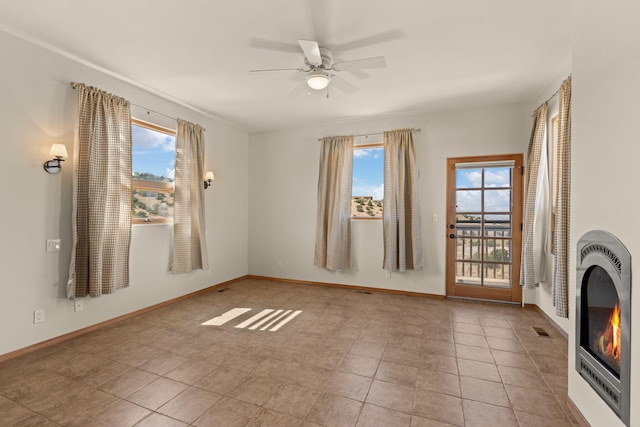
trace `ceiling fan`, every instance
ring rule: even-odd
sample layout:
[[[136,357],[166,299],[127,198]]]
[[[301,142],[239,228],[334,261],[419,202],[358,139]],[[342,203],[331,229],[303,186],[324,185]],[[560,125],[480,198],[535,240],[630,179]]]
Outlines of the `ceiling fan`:
[[[281,71],[295,71],[299,73],[300,82],[296,88],[289,94],[288,99],[297,97],[308,88],[315,91],[320,91],[328,88],[330,83],[337,88],[348,94],[353,94],[358,93],[360,89],[335,73],[343,71],[349,71],[356,72],[365,69],[382,68],[386,67],[386,59],[382,56],[337,62],[333,63],[333,55],[331,50],[325,47],[320,46],[317,41],[307,40],[298,40],[298,43],[304,55],[304,68],[286,68],[250,70],[250,73]]]

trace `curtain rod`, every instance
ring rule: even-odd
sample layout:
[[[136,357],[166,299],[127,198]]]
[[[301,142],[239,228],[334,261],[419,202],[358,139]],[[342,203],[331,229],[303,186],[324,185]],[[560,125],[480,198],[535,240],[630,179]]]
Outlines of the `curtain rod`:
[[[561,84],[557,91],[552,94],[544,103],[547,104],[556,96],[558,95],[562,86],[562,84]],[[571,75],[573,74],[569,74],[569,75],[565,80],[565,81],[573,76]],[[564,84],[564,81],[563,82]]]
[[[153,113],[164,117],[173,120],[178,121],[178,119],[176,118],[156,111],[130,102],[130,105],[141,109],[146,111],[147,113],[148,114]],[[77,89],[76,88],[79,83],[75,82],[71,82],[70,84],[73,89]]]
[[[560,87],[556,92],[549,97],[549,98],[543,103],[548,105],[551,100],[556,96],[557,96],[560,91]]]
[[[376,133],[363,134],[351,135],[355,138],[356,137],[366,137],[368,138],[369,136],[382,135],[385,133],[383,132],[378,132]],[[417,132],[421,132],[421,129],[419,128],[417,129],[412,129],[412,131]],[[318,138],[318,141],[322,141],[324,139],[322,138]]]

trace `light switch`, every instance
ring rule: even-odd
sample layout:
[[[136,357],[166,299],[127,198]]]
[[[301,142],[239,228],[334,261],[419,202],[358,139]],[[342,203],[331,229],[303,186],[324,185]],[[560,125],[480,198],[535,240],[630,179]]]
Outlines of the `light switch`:
[[[434,214],[436,213],[432,214],[432,222],[434,222],[434,223],[438,221],[438,214]]]
[[[47,240],[46,243],[46,251],[49,252],[57,252],[61,251],[61,240],[59,239],[54,239],[52,240]]]

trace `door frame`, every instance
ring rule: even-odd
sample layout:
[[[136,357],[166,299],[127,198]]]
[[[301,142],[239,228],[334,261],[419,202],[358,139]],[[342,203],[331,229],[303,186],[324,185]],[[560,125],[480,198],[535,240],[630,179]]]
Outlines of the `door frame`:
[[[524,155],[520,154],[514,154],[458,157],[454,158],[447,158],[447,169],[446,196],[447,212],[445,228],[446,251],[445,264],[446,297],[454,297],[501,301],[517,303],[522,303],[522,289],[520,285],[520,270],[522,245],[523,195],[523,178],[524,170],[523,161]],[[484,163],[495,161],[514,161],[514,166],[512,188],[512,240],[511,287],[507,289],[474,285],[456,284],[456,250],[455,239],[450,239],[449,235],[452,231],[449,226],[456,223],[456,199],[455,195],[456,183],[456,171],[455,164],[460,163],[471,163],[475,162]]]

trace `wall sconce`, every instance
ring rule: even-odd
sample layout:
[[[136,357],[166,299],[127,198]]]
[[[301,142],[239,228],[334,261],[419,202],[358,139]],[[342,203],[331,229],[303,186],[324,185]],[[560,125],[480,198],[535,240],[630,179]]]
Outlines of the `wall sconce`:
[[[204,184],[204,189],[206,190],[207,188],[211,186],[213,180],[215,179],[212,171],[206,171],[204,179],[205,179]]]
[[[60,172],[62,167],[61,164],[65,157],[68,157],[66,146],[62,144],[52,144],[50,152],[50,155],[55,157],[53,159],[48,161],[44,162],[44,170],[51,174],[56,174]]]

